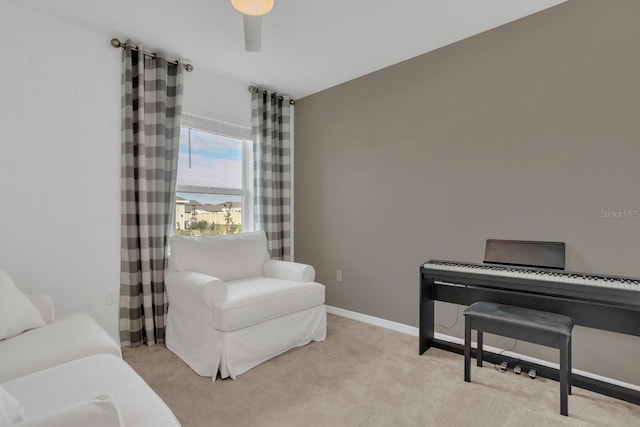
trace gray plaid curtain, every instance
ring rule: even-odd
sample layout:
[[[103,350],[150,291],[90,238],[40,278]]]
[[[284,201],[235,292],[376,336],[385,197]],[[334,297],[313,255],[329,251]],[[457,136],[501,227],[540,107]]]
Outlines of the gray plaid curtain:
[[[149,345],[164,342],[167,303],[165,297],[164,276],[167,243],[173,220],[174,211],[182,96],[182,64],[170,64],[161,53],[152,58],[144,55],[142,45],[136,50],[131,50],[131,43],[127,41],[122,60],[122,161],[121,180],[122,194],[121,221],[121,266],[120,337],[122,345],[135,347],[145,343]]]
[[[291,260],[291,162],[291,109],[289,97],[279,96],[268,91],[259,90],[253,92],[251,105],[252,113],[253,146],[254,162],[254,182],[255,194],[254,201],[256,229],[265,231],[267,236],[269,250],[273,259]]]

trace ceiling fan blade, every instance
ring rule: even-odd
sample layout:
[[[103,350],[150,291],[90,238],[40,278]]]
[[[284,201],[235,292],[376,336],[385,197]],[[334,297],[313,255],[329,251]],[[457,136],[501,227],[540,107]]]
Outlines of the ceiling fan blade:
[[[259,52],[261,49],[262,21],[262,16],[257,16],[243,15],[244,21],[245,50],[249,52]]]

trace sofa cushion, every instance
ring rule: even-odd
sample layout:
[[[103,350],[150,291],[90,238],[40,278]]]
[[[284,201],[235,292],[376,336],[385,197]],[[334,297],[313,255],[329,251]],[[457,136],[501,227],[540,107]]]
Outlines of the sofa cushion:
[[[0,382],[2,382],[40,370],[93,354],[108,353],[121,357],[121,352],[119,346],[93,318],[82,312],[59,317],[54,323],[25,332],[8,340],[0,341]]]
[[[23,404],[25,421],[51,413],[57,409],[63,408],[107,394],[111,397],[121,416],[125,426],[146,427],[176,427],[180,425],[172,412],[147,383],[122,358],[109,354],[97,354],[29,374],[3,383],[3,387]]]
[[[2,340],[16,336],[26,330],[42,326],[45,324],[39,311],[32,303],[29,298],[17,289],[11,278],[5,270],[0,268],[0,340]]]
[[[215,236],[188,236],[174,235],[171,239],[171,264],[176,271],[193,271],[209,275],[225,281],[261,275],[264,262],[270,258],[267,248],[266,235],[263,231],[256,231],[231,235]]]
[[[12,395],[0,385],[0,426],[7,426],[18,423],[24,420],[24,409],[21,403]]]
[[[297,282],[264,277],[252,277],[227,282],[227,299],[215,303],[213,311],[213,324],[216,329],[223,331],[230,331],[256,324],[260,322],[319,305],[324,304],[325,286],[315,282]]]
[[[119,412],[112,399],[109,395],[101,395],[93,399],[76,403],[56,410],[27,419],[20,427],[84,427],[88,426],[97,427],[120,427],[124,425]]]

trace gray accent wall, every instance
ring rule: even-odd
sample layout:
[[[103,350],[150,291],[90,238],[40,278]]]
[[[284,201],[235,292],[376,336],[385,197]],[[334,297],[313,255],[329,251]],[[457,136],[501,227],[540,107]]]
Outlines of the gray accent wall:
[[[486,238],[566,241],[568,270],[635,276],[640,276],[640,73],[640,1],[571,0],[556,7],[299,100],[295,112],[295,260],[315,265],[318,280],[327,286],[327,304],[413,326],[418,326],[419,264],[430,258],[481,262]],[[574,336],[574,368],[640,386],[640,371],[635,362],[640,351],[640,338],[577,327]],[[435,322],[452,328],[437,327],[437,332],[463,337],[462,308],[438,302]],[[514,351],[557,363],[556,351],[519,342]],[[496,337],[487,344],[510,349],[513,340]],[[336,282],[336,270],[342,270],[343,282]]]

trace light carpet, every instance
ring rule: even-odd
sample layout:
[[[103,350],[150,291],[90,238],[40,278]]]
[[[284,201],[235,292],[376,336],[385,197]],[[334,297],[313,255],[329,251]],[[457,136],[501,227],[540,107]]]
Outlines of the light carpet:
[[[123,349],[124,357],[172,409],[184,427],[214,426],[588,426],[623,426],[640,425],[640,406],[611,398],[575,387],[569,399],[569,418],[559,415],[559,382],[538,377],[534,381],[526,375],[516,375],[511,371],[499,373],[490,362],[480,369],[472,362],[471,383],[463,382],[463,356],[433,348],[421,356],[417,355],[418,341],[416,337],[329,314],[327,340],[291,350],[252,369],[234,380],[215,380],[199,376],[163,345]]]

